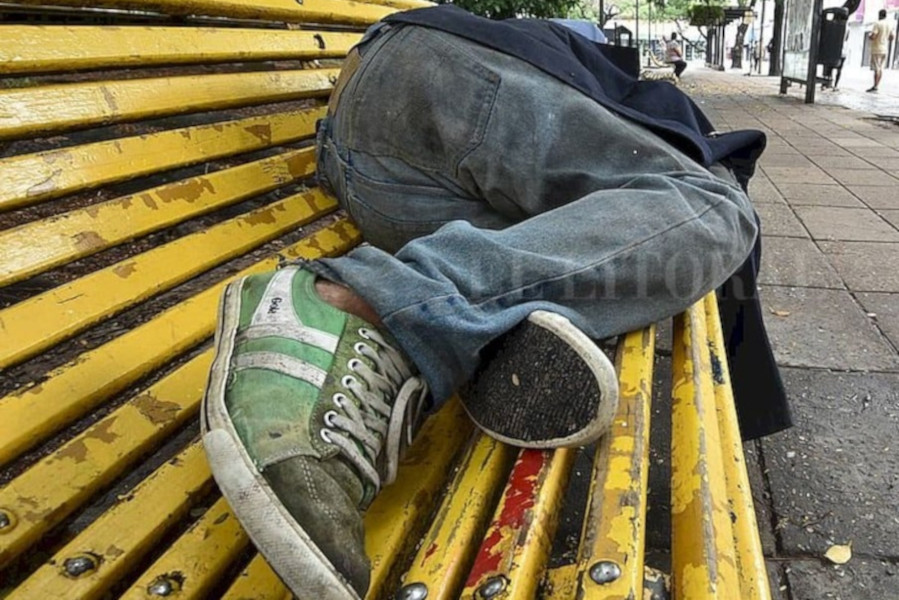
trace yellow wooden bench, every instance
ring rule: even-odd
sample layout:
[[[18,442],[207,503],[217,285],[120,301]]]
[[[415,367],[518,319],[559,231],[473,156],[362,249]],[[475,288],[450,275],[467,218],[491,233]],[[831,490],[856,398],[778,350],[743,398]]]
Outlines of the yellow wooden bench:
[[[25,0],[0,7],[0,63],[0,597],[35,600],[105,598],[290,598],[289,594],[254,549],[216,490],[197,437],[197,415],[209,362],[217,299],[226,281],[247,273],[270,270],[283,261],[338,254],[360,242],[358,232],[314,184],[313,129],[337,75],[339,62],[367,25],[416,0],[392,0],[386,5],[330,0],[54,0],[51,7]],[[367,544],[374,568],[370,598],[651,598],[643,592],[654,327],[622,336],[617,349],[622,401],[612,434],[598,443],[577,557],[548,569],[551,543],[576,451],[520,452],[477,434],[455,402],[430,419],[403,462],[397,482],[383,491],[366,515]],[[710,296],[675,320],[673,352],[672,535],[673,596],[682,599],[770,597],[725,364],[715,298]]]

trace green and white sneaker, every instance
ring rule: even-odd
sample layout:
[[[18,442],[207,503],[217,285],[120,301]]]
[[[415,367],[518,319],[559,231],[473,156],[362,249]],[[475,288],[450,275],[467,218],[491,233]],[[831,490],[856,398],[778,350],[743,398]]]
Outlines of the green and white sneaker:
[[[393,340],[363,320],[327,304],[315,293],[315,274],[294,266],[266,274],[250,276],[228,285],[222,299],[216,336],[216,351],[203,404],[201,422],[205,449],[214,477],[241,524],[273,568],[298,597],[331,600],[364,598],[370,579],[370,563],[365,554],[362,513],[382,487],[394,479],[401,450],[411,441],[420,421],[427,387]]]

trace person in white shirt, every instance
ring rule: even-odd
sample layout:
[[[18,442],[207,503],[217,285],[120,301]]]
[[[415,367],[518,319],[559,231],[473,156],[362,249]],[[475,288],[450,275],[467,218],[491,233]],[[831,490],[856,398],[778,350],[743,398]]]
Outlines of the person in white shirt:
[[[893,41],[894,35],[889,24],[886,19],[887,14],[886,10],[880,9],[878,16],[878,20],[873,26],[871,32],[867,35],[871,41],[870,45],[871,57],[870,65],[874,73],[874,85],[866,91],[868,92],[877,92],[882,77],[884,65],[888,51],[889,43]]]
[[[673,32],[671,35],[671,40],[667,43],[666,50],[666,62],[674,65],[674,75],[679,78],[682,73],[687,67],[687,63],[683,60],[682,56],[680,43],[677,40],[677,34]]]

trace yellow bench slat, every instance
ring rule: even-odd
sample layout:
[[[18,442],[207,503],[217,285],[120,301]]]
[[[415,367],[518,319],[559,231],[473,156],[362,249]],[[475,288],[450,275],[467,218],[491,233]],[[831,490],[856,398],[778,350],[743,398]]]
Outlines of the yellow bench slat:
[[[419,8],[424,8],[437,5],[433,2],[430,2],[426,0],[366,0],[366,3],[380,5],[388,6],[403,10],[407,10]]]
[[[12,393],[0,400],[0,423],[13,424],[0,432],[0,466],[85,414],[100,403],[125,389],[166,362],[212,335],[214,329],[217,302],[228,279],[176,305],[144,324],[95,349],[82,354],[69,363],[51,372],[42,383]],[[359,233],[346,220],[338,221],[281,251],[280,257],[309,258],[340,253],[359,242]],[[276,254],[236,274],[232,279],[277,268],[280,259]],[[335,201],[323,196],[323,205]]]
[[[22,280],[47,270],[104,250],[144,235],[281,187],[310,175],[315,169],[314,148],[290,152],[146,190],[0,232],[0,246],[5,249],[0,265],[0,286]]]
[[[263,556],[257,554],[250,562],[248,566],[242,571],[233,584],[222,597],[221,600],[293,600],[294,596],[284,585],[265,560]]]
[[[428,524],[426,519],[430,515],[455,461],[471,436],[473,426],[457,398],[453,398],[450,402],[427,420],[401,463],[396,482],[384,488],[365,514],[366,550],[372,564],[369,598],[392,597],[403,561],[415,547],[409,541],[420,539]]]
[[[157,172],[296,141],[313,135],[316,120],[324,116],[325,108],[315,108],[183,128],[0,159],[0,179],[5,183],[0,189],[0,211],[25,206],[74,192]]]
[[[205,513],[203,517],[172,545],[166,553],[161,557],[121,596],[121,600],[135,600],[139,599],[156,600],[162,596],[173,595],[182,600],[207,600],[211,588],[218,584],[225,571],[249,544],[249,539],[230,510],[226,501],[221,498]],[[171,591],[163,593],[167,586]]]
[[[27,358],[111,315],[187,280],[191,277],[314,219],[333,208],[331,202],[323,203],[322,196],[311,192],[301,193],[153,249],[19,303],[0,311],[0,368]]]
[[[26,550],[51,528],[60,522],[147,452],[151,450],[168,435],[197,414],[208,371],[212,361],[212,350],[207,350],[133,398],[53,453],[37,463],[0,490],[0,507],[11,514],[16,522],[14,527],[4,529],[0,535],[0,567],[4,566],[13,558]]]
[[[727,361],[719,312],[715,296],[710,294],[704,299],[710,355],[713,365],[716,361],[721,367],[715,372],[721,376],[714,378],[714,385],[718,422],[723,454],[727,488],[727,497],[730,504],[737,564],[740,581],[741,600],[771,600],[771,592],[745,460]]]
[[[548,569],[545,574],[543,579],[543,583],[536,598],[540,600],[571,600],[576,598],[577,588],[577,564],[570,564]],[[642,596],[636,595],[633,600],[639,600]]]
[[[94,8],[123,9],[156,12],[171,15],[225,17],[239,19],[256,19],[291,22],[304,22],[361,25],[370,24],[395,11],[386,7],[349,0],[305,0],[301,3],[291,0],[92,0],[89,5]],[[85,7],[85,0],[53,0],[53,6]],[[13,0],[8,4],[33,5],[45,5],[46,0]]]
[[[324,31],[221,28],[73,26],[0,25],[0,38],[5,42],[0,48],[0,74],[36,73],[108,68],[142,68],[156,65],[213,63],[270,60],[308,60],[343,57],[362,35],[356,33],[341,33]]]
[[[0,91],[0,139],[51,133],[76,128],[147,118],[328,95],[340,69],[311,69],[202,75],[64,84]]]
[[[619,376],[619,407],[610,432],[600,440],[596,450],[591,490],[579,554],[578,568],[575,574],[579,597],[586,599],[640,597],[643,588],[651,413],[655,327],[627,334],[619,344],[617,360]],[[610,569],[618,569],[620,575],[607,581],[603,577],[605,562]],[[599,576],[599,583],[590,576],[593,568],[593,574]]]
[[[44,600],[94,600],[103,597],[118,581],[129,573],[153,548],[172,526],[186,516],[198,498],[212,487],[212,477],[200,443],[195,443],[158,469],[58,552],[11,593],[6,600],[26,600],[40,598]],[[67,561],[77,557],[91,558],[95,567],[77,575],[68,572]]]
[[[701,300],[674,319],[671,462],[672,576],[674,597],[699,600],[710,599],[731,599],[739,596],[739,586],[729,505],[727,495],[721,442],[718,428],[711,362],[707,341],[705,312]]]
[[[521,452],[512,470],[500,501],[468,577],[461,597],[468,598],[499,597],[509,600],[531,600],[535,597],[548,562],[562,501],[576,452],[568,447],[554,451],[525,450]]]
[[[517,454],[513,448],[480,434],[469,447],[436,515],[404,579],[404,588],[423,586],[427,591],[427,600],[454,600],[458,598],[479,543],[478,536],[485,530],[494,509],[494,502],[503,485],[510,468]]]

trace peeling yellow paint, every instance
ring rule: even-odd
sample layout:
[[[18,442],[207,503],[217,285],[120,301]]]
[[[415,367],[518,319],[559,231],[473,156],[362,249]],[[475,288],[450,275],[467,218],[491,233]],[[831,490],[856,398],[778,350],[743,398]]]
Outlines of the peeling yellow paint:
[[[95,231],[84,231],[76,233],[72,236],[73,245],[78,251],[85,252],[93,251],[104,247],[106,240]]]
[[[722,449],[716,412],[716,402],[706,326],[705,306],[701,301],[675,319],[673,352],[672,435],[672,578],[675,597],[698,599],[728,599],[740,597],[740,583],[737,573],[731,515],[728,504]]]
[[[598,442],[594,460],[593,480],[575,576],[579,597],[586,599],[620,600],[640,597],[643,587],[649,454],[649,443],[655,331],[654,326],[627,334],[619,344],[616,362],[619,378],[619,407],[610,433]],[[621,568],[621,575],[616,579],[601,585],[590,579],[590,570],[598,561],[609,561]]]
[[[74,128],[192,112],[315,97],[326,97],[333,87],[328,78],[338,74],[338,69],[311,69],[277,72],[276,76],[268,72],[248,72],[79,83],[39,86],[4,91],[0,96],[0,139],[57,132]]]

